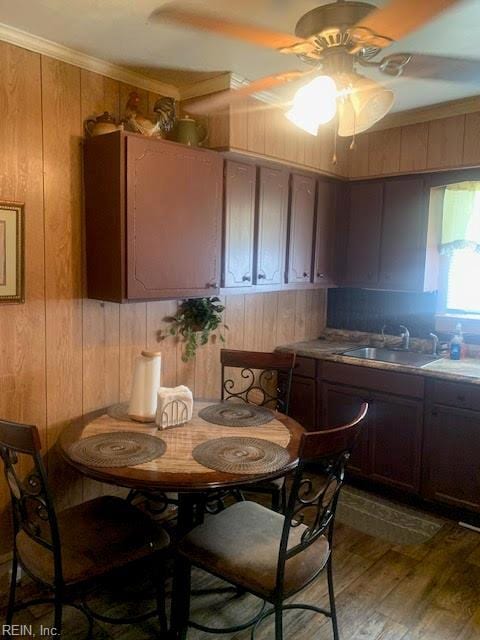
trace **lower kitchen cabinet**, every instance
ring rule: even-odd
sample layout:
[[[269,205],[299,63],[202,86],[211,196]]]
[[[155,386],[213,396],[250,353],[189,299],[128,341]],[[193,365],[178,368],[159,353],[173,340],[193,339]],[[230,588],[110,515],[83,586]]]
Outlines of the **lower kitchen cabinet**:
[[[317,429],[316,418],[316,383],[315,379],[307,378],[298,376],[294,376],[292,379],[290,398],[289,415],[299,422],[306,430],[311,431]]]
[[[355,418],[363,401],[369,402],[369,412],[361,432],[361,439],[357,448],[353,453],[349,466],[349,470],[378,482],[411,492],[418,492],[420,488],[421,451],[423,418],[423,401],[383,394],[373,393],[369,390],[345,387],[324,383],[323,388],[324,425],[329,427],[343,424]]]
[[[480,412],[434,404],[426,415],[423,462],[424,466],[424,478],[423,495],[428,499],[463,508],[480,511]]]

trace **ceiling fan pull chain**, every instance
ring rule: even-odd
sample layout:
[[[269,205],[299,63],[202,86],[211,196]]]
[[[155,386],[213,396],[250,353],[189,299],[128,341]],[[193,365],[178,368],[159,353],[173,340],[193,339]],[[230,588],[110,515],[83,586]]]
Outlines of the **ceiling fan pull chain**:
[[[353,134],[351,143],[349,148],[351,152],[355,149],[356,143],[356,124],[357,116],[356,111],[354,107],[353,101],[351,100],[351,96],[349,96],[349,100],[350,100],[352,104],[353,116]]]
[[[332,160],[332,164],[335,166],[337,163],[337,140],[338,136],[337,135],[339,123],[338,114],[337,112],[336,121],[335,119],[334,140],[334,148]]]

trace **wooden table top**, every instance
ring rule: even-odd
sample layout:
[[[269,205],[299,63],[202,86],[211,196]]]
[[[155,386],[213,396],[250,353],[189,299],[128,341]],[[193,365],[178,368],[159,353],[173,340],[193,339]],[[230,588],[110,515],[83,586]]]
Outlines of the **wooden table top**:
[[[213,402],[195,401],[192,421],[184,425],[164,430],[158,430],[156,425],[137,423],[118,420],[107,415],[105,409],[91,413],[73,422],[62,432],[59,442],[61,453],[67,461],[84,475],[103,482],[137,489],[187,492],[202,491],[212,488],[242,485],[277,478],[296,467],[298,460],[298,449],[303,428],[294,420],[276,412],[274,420],[261,426],[239,427],[224,426],[208,423],[198,416],[199,410]],[[192,456],[193,449],[199,444],[208,440],[232,436],[253,437],[268,440],[286,448],[291,457],[289,463],[280,470],[259,475],[245,474],[234,474],[215,471],[196,462]],[[103,433],[117,431],[135,431],[161,438],[167,445],[166,452],[159,458],[150,462],[130,467],[94,467],[72,460],[69,455],[69,448],[71,444],[83,438]]]

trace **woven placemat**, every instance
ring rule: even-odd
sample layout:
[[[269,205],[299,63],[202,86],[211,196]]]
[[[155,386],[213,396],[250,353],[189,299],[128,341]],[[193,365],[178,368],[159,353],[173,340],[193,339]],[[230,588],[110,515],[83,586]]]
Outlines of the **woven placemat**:
[[[266,407],[243,403],[227,401],[221,403],[210,405],[202,409],[198,412],[198,416],[207,422],[224,426],[240,427],[255,426],[259,426],[268,423],[274,419],[274,415],[272,411]]]
[[[107,408],[107,414],[111,417],[120,421],[126,422],[130,422],[135,424],[139,424],[139,421],[133,420],[128,414],[129,402],[118,403]],[[154,424],[154,420],[150,421],[142,421],[143,424]]]
[[[68,450],[69,456],[75,461],[82,464],[95,467],[127,467],[149,462],[163,455],[166,449],[166,443],[161,439],[144,433],[128,432],[109,432],[88,437],[73,443]]]
[[[283,468],[290,461],[290,457],[286,449],[277,444],[264,439],[247,437],[222,437],[199,444],[192,452],[193,457],[196,461],[204,466],[217,471],[242,474],[258,474],[274,472]]]

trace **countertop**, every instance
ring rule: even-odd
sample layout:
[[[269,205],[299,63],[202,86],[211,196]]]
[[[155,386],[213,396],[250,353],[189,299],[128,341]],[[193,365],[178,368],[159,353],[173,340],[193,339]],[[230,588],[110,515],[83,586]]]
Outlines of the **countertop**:
[[[459,361],[455,361],[445,357],[421,367],[410,365],[386,363],[378,361],[368,360],[341,355],[346,350],[368,345],[368,340],[362,342],[345,339],[327,337],[322,339],[300,342],[279,346],[276,350],[286,352],[293,352],[300,356],[327,361],[411,374],[426,377],[480,385],[480,358],[465,358]]]

